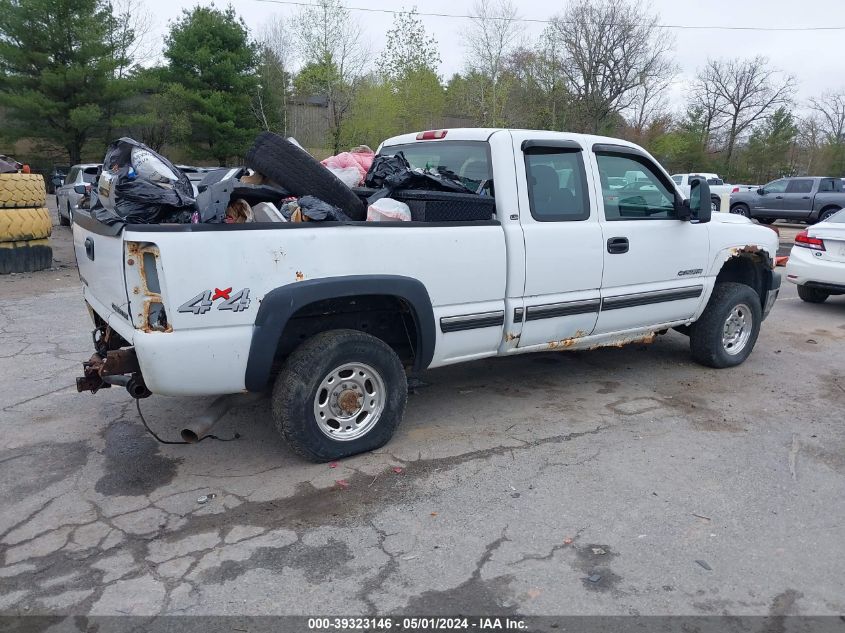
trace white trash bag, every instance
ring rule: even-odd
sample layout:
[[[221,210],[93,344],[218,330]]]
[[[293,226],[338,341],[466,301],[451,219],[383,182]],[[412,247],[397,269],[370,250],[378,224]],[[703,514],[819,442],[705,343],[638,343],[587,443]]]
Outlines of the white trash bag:
[[[410,208],[405,203],[386,197],[378,200],[371,204],[368,208],[367,221],[377,222],[380,221],[411,221],[412,219]]]

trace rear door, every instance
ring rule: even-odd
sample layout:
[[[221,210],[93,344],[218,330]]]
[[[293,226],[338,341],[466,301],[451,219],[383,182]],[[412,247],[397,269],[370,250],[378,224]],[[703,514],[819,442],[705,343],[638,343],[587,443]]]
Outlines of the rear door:
[[[601,229],[597,219],[597,210],[589,202],[596,199],[591,180],[587,175],[587,162],[584,148],[579,141],[556,138],[532,138],[531,133],[513,132],[521,225],[525,244],[525,272],[524,309],[517,309],[516,321],[524,321],[517,347],[521,348],[544,344],[554,347],[565,346],[567,340],[590,335],[594,329],[600,304],[600,289],[603,262]]]
[[[784,219],[795,219],[802,220],[807,218],[812,210],[814,187],[815,180],[811,178],[794,178],[789,180],[781,202],[782,206],[780,217]]]
[[[602,304],[594,334],[621,332],[689,318],[693,316],[701,302],[709,248],[708,224],[695,224],[677,219],[674,206],[676,191],[671,181],[649,156],[639,150],[626,146],[599,144],[594,146],[595,169],[602,183],[618,174],[637,169],[644,177],[621,189],[612,189],[602,186],[603,217],[602,221],[604,269],[601,294]]]

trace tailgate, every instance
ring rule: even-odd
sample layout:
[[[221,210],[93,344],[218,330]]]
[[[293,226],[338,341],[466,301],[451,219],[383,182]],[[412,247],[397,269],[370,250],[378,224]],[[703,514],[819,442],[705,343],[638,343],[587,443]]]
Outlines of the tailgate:
[[[110,323],[113,315],[131,326],[126,285],[124,277],[124,251],[122,227],[105,225],[91,218],[85,210],[79,210],[74,214],[73,235],[74,248],[85,299],[104,320]]]

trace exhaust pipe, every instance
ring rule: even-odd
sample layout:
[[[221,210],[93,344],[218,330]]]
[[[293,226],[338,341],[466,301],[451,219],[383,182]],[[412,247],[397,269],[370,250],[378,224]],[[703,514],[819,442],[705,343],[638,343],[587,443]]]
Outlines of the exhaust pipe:
[[[228,411],[236,405],[248,404],[258,398],[263,394],[228,394],[216,398],[205,412],[192,423],[182,429],[180,433],[182,440],[188,443],[196,443],[209,435],[213,427]]]
[[[138,375],[126,376],[128,375],[107,375],[102,377],[102,381],[109,385],[121,386],[125,387],[130,396],[136,399],[148,398],[152,394],[146,386],[142,378]]]

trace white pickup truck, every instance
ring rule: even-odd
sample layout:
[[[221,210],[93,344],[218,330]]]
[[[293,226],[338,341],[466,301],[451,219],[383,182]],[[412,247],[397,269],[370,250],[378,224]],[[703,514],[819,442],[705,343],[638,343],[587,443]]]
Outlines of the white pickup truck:
[[[497,129],[456,129],[392,137],[381,145],[379,154],[402,152],[412,166],[437,165],[484,180],[495,200],[495,216],[476,221],[105,225],[81,210],[72,229],[84,297],[95,323],[95,352],[77,383],[80,391],[121,384],[133,395],[207,395],[271,390],[275,425],[296,451],[310,460],[323,461],[374,449],[387,443],[404,415],[408,373],[482,358],[551,350],[577,350],[647,341],[674,328],[689,336],[692,359],[716,369],[740,364],[749,356],[781,285],[773,263],[779,243],[774,232],[735,215],[710,213],[708,185],[696,180],[690,201],[681,196],[667,172],[644,150],[623,140],[567,133]],[[635,191],[608,185],[632,170],[644,174]]]

